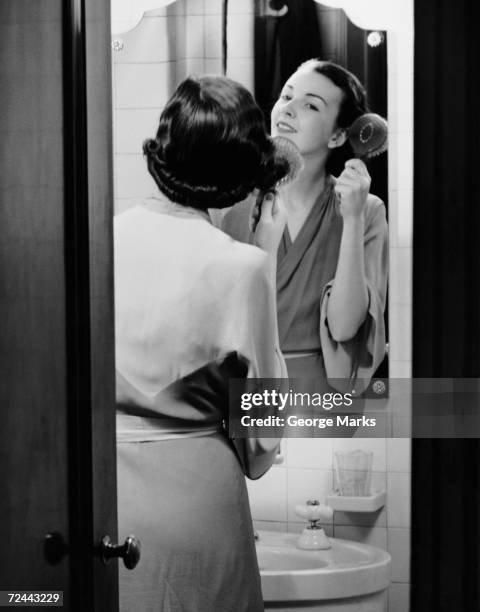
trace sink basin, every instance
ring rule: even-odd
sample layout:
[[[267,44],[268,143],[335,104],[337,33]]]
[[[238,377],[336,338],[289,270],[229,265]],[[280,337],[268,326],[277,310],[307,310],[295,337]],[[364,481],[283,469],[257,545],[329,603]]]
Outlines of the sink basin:
[[[257,546],[257,554],[262,582],[262,588],[266,609],[271,602],[278,611],[280,603],[288,604],[288,610],[295,609],[293,602],[298,602],[302,609],[315,610],[345,610],[349,600],[352,604],[352,610],[384,610],[385,594],[389,584],[391,557],[387,552],[365,544],[330,537],[331,549],[314,551],[298,549],[296,545],[299,534],[264,531],[260,531]],[[333,600],[341,601],[341,609]],[[312,606],[305,608],[306,602],[310,602]],[[360,607],[360,602],[364,602],[367,607]]]

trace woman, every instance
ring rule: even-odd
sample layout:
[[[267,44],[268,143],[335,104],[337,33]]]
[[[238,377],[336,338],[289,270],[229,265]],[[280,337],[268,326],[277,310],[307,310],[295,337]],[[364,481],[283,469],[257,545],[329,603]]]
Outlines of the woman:
[[[252,612],[263,610],[258,569],[244,474],[257,479],[271,466],[277,450],[278,439],[229,440],[222,426],[228,417],[227,384],[230,377],[284,377],[285,369],[278,344],[273,275],[275,254],[285,221],[280,209],[268,203],[260,221],[259,240],[273,255],[254,247],[236,242],[210,224],[206,208],[223,208],[243,199],[256,187],[268,189],[287,172],[274,158],[273,144],[264,130],[262,114],[247,89],[223,77],[187,78],[178,88],[162,113],[156,137],[143,145],[148,167],[159,189],[159,195],[115,218],[115,275],[119,534],[134,533],[142,542],[142,556],[135,571],[120,570],[120,593],[122,610],[202,612]]]
[[[316,391],[326,390],[330,385],[339,390],[364,390],[385,354],[384,314],[387,273],[387,228],[384,204],[369,192],[370,178],[365,163],[353,158],[347,140],[347,130],[354,120],[367,111],[365,90],[355,76],[336,64],[313,59],[306,62],[288,79],[272,111],[271,134],[289,139],[298,146],[304,162],[303,170],[295,181],[281,188],[279,196],[286,210],[287,224],[278,250],[277,297],[280,342],[291,378],[309,379]],[[253,208],[250,200],[235,207],[224,215],[221,227],[236,239],[248,242],[254,240],[247,222]],[[348,160],[337,180],[331,175],[331,167],[343,156]]]

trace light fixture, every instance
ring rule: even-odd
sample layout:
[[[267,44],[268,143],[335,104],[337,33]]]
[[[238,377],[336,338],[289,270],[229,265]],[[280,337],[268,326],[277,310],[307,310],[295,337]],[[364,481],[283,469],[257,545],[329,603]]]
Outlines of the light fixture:
[[[177,0],[111,0],[111,20],[112,34],[117,34],[128,31],[135,27],[141,20],[145,12],[166,7]]]
[[[376,30],[371,32],[370,32],[367,37],[367,43],[369,46],[374,48],[380,46],[384,40],[384,36],[382,32]]]

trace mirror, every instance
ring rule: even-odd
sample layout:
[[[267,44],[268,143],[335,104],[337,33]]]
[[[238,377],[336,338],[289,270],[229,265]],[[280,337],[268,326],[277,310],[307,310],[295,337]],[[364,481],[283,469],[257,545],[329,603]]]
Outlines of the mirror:
[[[221,74],[226,56],[226,74],[252,90],[267,113],[275,83],[282,80],[281,70],[272,51],[279,42],[278,22],[285,6],[304,6],[307,2],[273,2],[269,0],[178,0],[168,6],[147,11],[133,29],[124,32],[126,21],[112,24],[113,74],[115,214],[120,213],[140,203],[157,189],[147,170],[141,151],[143,139],[154,135],[161,109],[178,83],[189,74]],[[378,194],[388,206],[390,267],[388,305],[389,355],[379,376],[402,379],[411,377],[411,286],[413,191],[413,0],[402,2],[402,10],[388,13],[387,31],[364,30],[354,22],[359,15],[347,0],[326,0],[323,4],[308,3],[315,11],[323,48],[310,54],[334,60],[352,70],[366,84],[372,110],[387,117],[389,124],[389,153],[371,163],[370,169],[373,177],[372,192]],[[409,531],[410,444],[399,424],[389,439],[287,440],[283,447],[285,461],[270,471],[261,481],[249,483],[252,512],[258,528],[298,531],[303,527],[292,508],[314,495],[324,497],[333,486],[332,463],[333,451],[356,448],[374,451],[373,476],[376,486],[388,491],[387,507],[369,516],[354,516],[339,512],[335,522],[327,523],[327,534],[350,539],[361,539],[385,549],[400,559],[393,574],[394,596],[403,599],[408,586]],[[225,49],[222,34],[224,5],[228,6]],[[352,22],[342,9],[341,4],[351,11]],[[363,10],[362,21],[368,18]]]

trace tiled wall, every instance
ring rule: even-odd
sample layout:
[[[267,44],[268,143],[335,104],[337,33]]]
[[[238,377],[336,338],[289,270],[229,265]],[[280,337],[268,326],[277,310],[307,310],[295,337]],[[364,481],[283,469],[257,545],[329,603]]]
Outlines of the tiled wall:
[[[157,189],[147,171],[141,152],[142,140],[154,135],[161,109],[177,84],[188,74],[221,73],[221,0],[179,0],[166,8],[148,12],[136,28],[115,38],[123,48],[113,53],[114,103],[114,145],[115,209],[118,213],[138,203]],[[326,526],[328,535],[366,542],[388,550],[392,556],[392,582],[389,595],[389,612],[407,612],[409,590],[410,526],[410,442],[407,438],[377,439],[362,438],[353,440],[329,439],[324,440],[292,439],[283,441],[284,464],[273,467],[260,481],[248,483],[253,516],[257,529],[277,529],[300,533],[304,525],[294,512],[294,506],[311,498],[323,499],[333,486],[333,450],[363,448],[374,451],[374,485],[387,490],[387,507],[374,514],[336,512],[332,523]],[[411,284],[413,175],[413,0],[403,0],[405,23],[399,23],[397,30],[388,33],[389,111],[389,182],[390,266],[389,302],[390,320],[390,373],[392,377],[411,377]],[[229,55],[227,74],[253,90],[253,0],[230,0],[228,25]]]
[[[222,0],[178,0],[165,8],[148,11],[138,25],[130,31],[114,35],[113,40],[117,50],[113,51],[114,173],[115,213],[119,213],[139,203],[146,197],[157,190],[147,170],[142,154],[142,142],[148,137],[154,137],[161,110],[177,85],[189,74],[222,74],[222,46],[221,23]],[[227,25],[228,53],[227,75],[242,83],[249,89],[253,89],[253,0],[230,0]],[[122,30],[123,21],[113,25],[113,31],[118,32]]]

